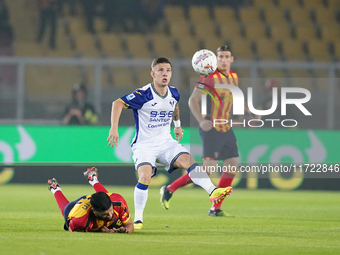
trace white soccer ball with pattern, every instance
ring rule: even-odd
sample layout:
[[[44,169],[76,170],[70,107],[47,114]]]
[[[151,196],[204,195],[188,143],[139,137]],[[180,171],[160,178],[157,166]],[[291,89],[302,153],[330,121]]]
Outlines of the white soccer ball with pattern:
[[[214,72],[217,68],[217,59],[215,54],[211,51],[206,49],[203,49],[198,51],[193,55],[192,62],[192,66],[195,72],[201,75],[207,76]]]

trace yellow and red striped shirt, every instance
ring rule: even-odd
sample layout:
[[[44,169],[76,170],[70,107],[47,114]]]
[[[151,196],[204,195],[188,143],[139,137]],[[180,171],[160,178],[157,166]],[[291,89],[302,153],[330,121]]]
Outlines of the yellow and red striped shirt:
[[[220,132],[227,132],[230,128],[230,111],[232,107],[233,101],[232,93],[229,89],[223,88],[215,88],[215,84],[224,84],[238,86],[239,78],[236,72],[230,70],[228,77],[217,69],[211,74],[207,77],[201,76],[199,81],[196,85],[196,87],[201,87],[201,83],[208,85],[203,88],[208,90],[214,98],[213,100],[209,95],[207,101],[207,114],[204,118],[212,121],[215,119],[223,119],[228,120],[228,124],[217,124],[215,127],[216,130]],[[219,98],[222,100],[222,106],[219,99]],[[218,95],[218,96],[214,93],[214,89]],[[207,92],[200,90],[205,94]]]

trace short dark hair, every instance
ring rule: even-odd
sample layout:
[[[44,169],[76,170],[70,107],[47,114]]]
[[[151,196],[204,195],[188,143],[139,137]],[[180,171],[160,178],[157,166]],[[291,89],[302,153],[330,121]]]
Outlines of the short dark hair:
[[[108,210],[111,206],[111,200],[109,196],[104,192],[100,191],[100,192],[95,193],[91,196],[90,200],[91,206],[92,204],[93,209],[100,212]]]
[[[170,61],[168,61],[170,60],[164,57],[160,57],[158,58],[157,58],[153,60],[151,65],[151,69],[155,66],[161,63],[166,63],[170,64],[171,68],[172,66],[172,65]]]
[[[232,51],[230,47],[226,45],[222,45],[224,46],[220,46],[219,49],[218,47],[216,51],[217,53],[223,51],[227,51],[231,52],[232,55]]]

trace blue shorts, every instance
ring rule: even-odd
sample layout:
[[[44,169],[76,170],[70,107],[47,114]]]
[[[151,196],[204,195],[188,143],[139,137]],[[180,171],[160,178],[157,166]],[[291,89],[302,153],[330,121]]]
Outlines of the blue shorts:
[[[231,129],[226,132],[220,132],[213,128],[208,131],[203,131],[199,126],[199,132],[202,140],[203,148],[203,160],[223,160],[239,156],[238,151],[238,147],[237,143],[236,138],[232,129]]]
[[[65,219],[64,229],[67,230],[69,229],[69,225],[68,216],[70,212],[78,201],[81,199],[85,198],[87,196],[83,196],[71,202],[65,206],[64,211],[64,221]]]

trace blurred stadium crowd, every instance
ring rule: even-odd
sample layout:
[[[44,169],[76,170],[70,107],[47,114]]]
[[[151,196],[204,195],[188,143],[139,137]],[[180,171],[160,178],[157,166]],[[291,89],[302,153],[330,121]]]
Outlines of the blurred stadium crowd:
[[[35,57],[51,57],[113,59],[150,59],[163,55],[171,59],[190,59],[195,51],[204,48],[213,50],[224,44],[230,45],[236,61],[259,61],[328,63],[337,62],[340,58],[340,0],[237,0],[230,1],[214,0],[210,1],[150,0],[128,0],[124,1],[112,0],[0,0],[1,21],[0,25],[2,38],[0,54],[6,56]],[[94,68],[85,66],[76,67],[52,66],[27,66],[25,70],[25,92],[33,98],[52,93],[65,96],[69,94],[73,85],[79,81],[93,87]],[[133,89],[150,81],[149,67],[105,67],[101,85],[103,89]],[[312,78],[328,78],[328,71],[315,69],[306,70],[269,69],[258,69],[258,76],[263,79]],[[179,87],[189,89],[190,78],[196,77],[190,65],[180,71]],[[1,86],[6,87],[15,86],[15,66],[1,78]],[[317,93],[326,93],[327,85],[323,82],[313,82],[306,87]],[[251,77],[249,68],[232,68],[242,79]],[[289,86],[298,86],[293,79]],[[336,93],[339,93],[339,85],[335,86]],[[7,113],[1,111],[0,116]]]

